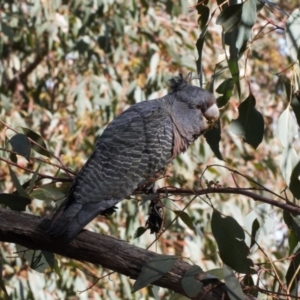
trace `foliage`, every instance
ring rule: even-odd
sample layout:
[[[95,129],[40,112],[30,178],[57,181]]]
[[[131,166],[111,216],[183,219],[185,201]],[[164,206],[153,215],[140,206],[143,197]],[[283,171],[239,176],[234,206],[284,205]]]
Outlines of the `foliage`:
[[[159,186],[171,188],[160,190],[165,230],[154,236],[145,228],[150,198],[144,195],[132,195],[132,200],[120,202],[117,212],[108,220],[100,216],[88,225],[89,230],[110,235],[166,255],[166,261],[162,264],[150,261],[144,268],[136,282],[100,267],[71,260],[48,253],[24,249],[17,245],[2,242],[0,265],[0,297],[12,299],[47,299],[71,299],[75,297],[82,299],[166,299],[172,292],[154,287],[139,290],[171,269],[174,256],[190,260],[194,265],[181,282],[188,296],[195,295],[201,286],[195,286],[193,277],[200,268],[224,281],[232,298],[241,294],[241,287],[255,296],[270,295],[281,297],[296,296],[298,291],[299,261],[299,177],[300,173],[299,144],[299,121],[300,49],[298,1],[267,1],[257,0],[235,1],[202,1],[142,0],[110,1],[106,0],[84,1],[1,1],[0,76],[1,152],[0,167],[0,206],[48,217],[65,196],[73,178],[90,154],[96,139],[112,119],[130,105],[143,100],[159,97],[167,93],[167,80],[179,72],[199,74],[193,83],[214,90],[221,112],[220,125],[199,140],[167,168],[165,177],[158,181]]]

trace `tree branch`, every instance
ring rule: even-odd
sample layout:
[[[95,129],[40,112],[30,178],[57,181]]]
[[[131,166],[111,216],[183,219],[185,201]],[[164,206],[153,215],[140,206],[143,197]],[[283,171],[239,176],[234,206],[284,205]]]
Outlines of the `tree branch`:
[[[151,258],[161,256],[153,252],[131,245],[126,242],[107,236],[83,230],[71,243],[66,244],[60,241],[51,240],[45,232],[50,224],[50,220],[28,214],[5,209],[0,209],[0,241],[16,243],[31,249],[38,249],[54,253],[77,260],[84,261],[99,265],[117,272],[133,279],[137,278],[142,268]],[[186,296],[185,292],[181,284],[182,278],[191,265],[179,259],[178,258],[173,268],[166,274],[154,283],[155,285],[169,289]],[[206,273],[200,272],[196,279],[202,282],[203,286],[200,293],[192,299],[206,300],[229,299],[224,284],[217,279],[212,279]],[[255,299],[248,295],[245,295],[245,299]]]
[[[253,199],[253,200],[258,201],[272,205],[295,214],[300,215],[300,207],[290,202],[289,203],[285,203],[263,196],[257,194],[248,189],[227,187],[225,188],[212,188],[192,190],[170,187],[163,188],[157,189],[157,193],[162,194],[167,194],[194,195],[198,195],[198,196],[217,193],[220,194],[234,194],[243,195]]]

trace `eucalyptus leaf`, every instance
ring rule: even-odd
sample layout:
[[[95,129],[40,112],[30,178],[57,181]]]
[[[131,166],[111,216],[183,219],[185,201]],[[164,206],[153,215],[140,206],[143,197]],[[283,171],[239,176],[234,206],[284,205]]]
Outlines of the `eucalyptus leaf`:
[[[219,119],[217,123],[216,122],[216,127],[213,128],[208,131],[204,134],[204,136],[211,149],[218,159],[223,160],[222,154],[221,154],[220,150],[220,146],[219,144],[221,140],[221,124]]]
[[[26,135],[22,134],[15,134],[9,141],[10,145],[11,144],[13,151],[27,159],[29,162],[31,149],[31,144]]]
[[[299,169],[300,159],[295,150],[293,146],[294,137],[298,134],[298,126],[295,119],[292,115],[290,111],[289,105],[280,116],[278,121],[277,130],[277,135],[280,141],[284,148],[281,157],[280,168],[284,178],[288,186],[290,186],[292,193],[295,193],[295,197],[299,198],[299,192],[297,187],[298,185],[298,179]]]
[[[191,229],[194,231],[195,231],[194,225],[190,217],[186,212],[182,211],[177,211],[175,210],[174,212],[185,224],[186,225]]]
[[[225,279],[224,278],[224,276],[223,269],[221,268],[214,268],[216,269],[211,269],[206,271],[207,274],[215,277],[221,280]]]
[[[230,31],[234,29],[239,23],[241,19],[243,4],[238,4],[234,5],[231,5],[227,7],[222,11],[218,17],[216,22],[217,24],[222,26],[225,33]]]
[[[169,299],[167,300],[190,300],[190,298],[188,298],[182,295],[177,293],[173,293]]]
[[[134,239],[135,239],[143,235],[147,230],[147,228],[143,226],[139,227],[138,227],[134,234]]]
[[[1,290],[2,290],[5,296],[5,300],[8,299],[6,300],[10,299],[10,298],[6,289],[3,279],[3,268],[2,261],[0,258],[0,296],[1,294]]]
[[[216,90],[216,92],[223,95],[222,97],[218,97],[217,99],[217,103],[218,107],[222,107],[226,105],[228,102],[232,94],[234,86],[234,83],[233,78],[230,78],[226,79],[220,84]]]
[[[26,210],[26,206],[30,204],[32,200],[27,197],[25,197],[15,194],[0,193],[0,204],[2,204],[8,207],[13,210],[18,211],[24,211]]]
[[[300,264],[300,250],[298,250],[295,254],[290,261],[290,265],[289,266],[285,277],[286,277],[287,286],[292,288],[290,290],[291,295],[296,296],[297,298],[297,293],[299,285],[298,283],[300,278],[299,270]]]
[[[256,102],[254,97],[251,93],[247,99],[240,104],[238,110],[239,110],[239,114],[238,118],[232,121],[229,128],[233,133],[243,138],[245,142],[249,144],[256,149],[261,142],[263,138],[264,130],[264,121],[261,113],[256,110],[255,106]]]
[[[45,143],[40,135],[28,128],[22,127],[22,129],[24,133],[27,137],[31,139],[38,144],[38,145],[32,144],[32,149],[38,153],[47,157],[51,157],[50,153],[47,150],[46,144]],[[39,144],[41,146],[38,146]]]
[[[34,186],[37,178],[38,177],[38,173],[41,166],[41,163],[40,163],[34,173],[30,181],[30,184],[28,190],[29,195],[33,189]]]
[[[136,281],[133,286],[132,291],[132,293],[136,293],[135,292],[153,282],[154,282],[160,278],[165,274],[172,268],[175,263],[178,257],[166,255],[158,255],[160,256],[153,257],[149,262],[144,265]]]
[[[23,246],[17,244],[16,246],[18,255],[22,258],[26,258],[31,268],[38,272],[43,273],[47,268],[51,268],[51,270],[54,266],[54,254],[46,251],[36,250],[29,249]]]
[[[286,25],[286,39],[290,55],[293,61],[298,63],[299,65],[300,57],[300,30],[299,32],[300,24],[300,8],[296,8],[292,13],[287,20]]]
[[[196,276],[203,272],[203,271],[199,266],[195,265],[193,265],[187,270],[183,277],[181,281],[181,284],[186,294],[187,295],[192,298],[192,297],[196,297],[200,292],[202,288],[203,284],[203,283],[196,279]]]
[[[236,220],[231,217],[223,217],[218,211],[214,210],[212,216],[211,224],[212,230],[214,236],[218,245],[220,257],[225,264],[229,266],[237,272],[247,274],[251,274],[255,273],[254,266],[252,260],[247,257],[249,254],[249,248],[245,242],[245,234],[241,226],[237,222]]]
[[[224,264],[223,267],[224,279],[226,287],[226,289],[230,299],[233,300],[237,300],[244,299],[245,297],[242,289],[240,284],[238,280],[234,274],[231,268]]]
[[[158,293],[160,288],[158,286],[154,285],[153,285],[151,289],[152,292],[155,299],[156,300],[161,300]]]
[[[16,175],[10,166],[8,166],[10,175],[13,183],[19,195],[25,198],[28,198],[29,200],[29,197],[24,189],[20,183]]]

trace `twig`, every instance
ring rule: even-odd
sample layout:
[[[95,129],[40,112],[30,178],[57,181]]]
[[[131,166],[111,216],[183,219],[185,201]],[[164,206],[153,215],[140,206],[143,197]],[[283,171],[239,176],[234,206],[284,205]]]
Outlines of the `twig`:
[[[57,160],[61,165],[61,168],[65,170],[68,170],[68,169],[64,164],[60,158],[54,154],[44,147],[39,144],[33,140],[31,138],[27,137],[29,141],[41,149],[47,152],[51,156]],[[4,122],[1,119],[0,122],[1,123],[6,127],[11,130],[17,133],[18,133],[17,131],[12,128]],[[67,175],[69,176],[68,172],[66,171]]]
[[[40,178],[47,179],[51,179],[58,182],[70,182],[73,180],[69,178],[64,178],[56,177],[48,175],[43,175],[45,174],[38,173],[38,175]],[[17,163],[12,162],[1,157],[0,156],[0,160],[6,162],[7,164],[15,166],[27,172],[32,174],[36,172],[35,171],[22,166],[17,164]]]
[[[285,198],[278,194],[267,188],[250,177],[239,172],[226,166],[221,165],[217,164],[213,164],[208,166],[207,166],[205,170],[203,172],[203,176],[205,172],[205,171],[209,169],[211,167],[221,167],[226,169],[229,171],[239,175],[251,182],[258,186],[263,190],[287,202],[293,203],[286,198]]]
[[[56,167],[62,170],[75,176],[78,174],[67,167],[66,169],[59,165],[51,162],[51,161],[36,157],[30,156],[29,158],[30,160],[34,160],[50,165],[54,167]],[[0,151],[4,151],[13,154],[18,155],[20,154],[16,152],[5,148],[0,147]]]

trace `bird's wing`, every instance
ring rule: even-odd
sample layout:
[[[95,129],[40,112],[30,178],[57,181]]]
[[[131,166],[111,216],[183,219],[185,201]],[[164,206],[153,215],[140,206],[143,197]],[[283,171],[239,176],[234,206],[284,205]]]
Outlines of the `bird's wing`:
[[[133,192],[141,182],[151,177],[158,171],[164,167],[170,160],[172,155],[173,131],[172,122],[168,113],[162,108],[158,108],[147,110],[142,110],[134,106],[115,119],[106,129],[97,142],[93,153],[81,170],[75,180],[70,190],[70,194],[66,203],[62,210],[58,212],[59,216],[55,218],[50,234],[54,236],[62,235],[66,231],[68,239],[72,239],[83,227],[101,212],[111,207]]]

